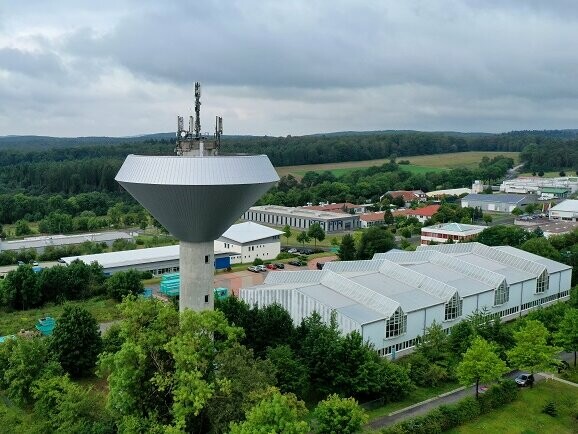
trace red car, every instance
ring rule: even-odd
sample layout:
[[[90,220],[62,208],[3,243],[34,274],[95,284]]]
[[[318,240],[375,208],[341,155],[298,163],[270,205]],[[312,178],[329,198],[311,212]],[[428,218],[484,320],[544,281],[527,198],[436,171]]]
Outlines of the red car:
[[[266,264],[266,268],[272,270],[274,270],[278,268],[275,264],[271,263],[270,264]]]

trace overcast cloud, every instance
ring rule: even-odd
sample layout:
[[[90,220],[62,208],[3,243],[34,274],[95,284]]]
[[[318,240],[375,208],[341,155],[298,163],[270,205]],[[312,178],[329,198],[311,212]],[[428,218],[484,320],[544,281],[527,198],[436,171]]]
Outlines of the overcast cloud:
[[[85,1],[60,0],[56,2],[8,0],[0,3],[0,135],[29,134],[62,136],[129,135],[170,131],[176,128],[176,116],[191,114],[193,81],[201,81],[203,88],[203,129],[210,130],[214,115],[223,115],[226,134],[292,135],[345,130],[409,129],[501,132],[517,129],[578,128],[578,6],[575,1],[440,0],[374,1],[223,0],[195,1],[113,0]]]

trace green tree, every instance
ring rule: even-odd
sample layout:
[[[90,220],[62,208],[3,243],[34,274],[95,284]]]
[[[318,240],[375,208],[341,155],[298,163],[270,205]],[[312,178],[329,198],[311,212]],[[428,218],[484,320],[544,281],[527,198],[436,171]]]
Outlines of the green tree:
[[[307,233],[309,237],[314,239],[315,241],[315,247],[317,241],[322,242],[325,238],[325,232],[319,223],[315,223],[311,225],[310,226]]]
[[[95,368],[97,357],[101,350],[102,346],[102,341],[97,320],[86,310],[80,306],[65,306],[62,316],[57,321],[50,344],[51,350],[65,371],[74,378],[91,375]]]
[[[15,232],[16,236],[23,236],[32,234],[33,232],[29,225],[29,222],[21,219],[22,220],[18,220],[15,224]]]
[[[558,331],[555,336],[555,341],[564,348],[565,351],[574,352],[574,365],[576,368],[578,347],[578,309],[574,308],[568,308],[565,313],[564,317],[560,323]]]
[[[38,337],[32,338],[23,338],[9,339],[0,345],[0,389],[4,390],[9,398],[16,403],[22,405],[32,404],[33,399],[33,386],[36,380],[45,377],[62,374],[62,369],[49,350],[47,339]]]
[[[477,237],[477,241],[481,243],[489,246],[508,245],[517,247],[526,241],[531,238],[531,234],[524,229],[518,226],[513,226],[497,225],[484,229]]]
[[[286,239],[286,244],[288,244],[289,238],[290,238],[292,234],[290,226],[288,224],[284,226],[283,230],[283,234]]]
[[[494,220],[490,214],[483,214],[483,219],[487,226],[488,225]]]
[[[72,382],[67,376],[42,377],[33,384],[33,393],[35,401],[34,411],[43,424],[41,432],[47,432],[59,434],[78,433],[105,433],[114,432],[114,422],[102,404],[102,400],[98,393],[89,388],[85,388]]]
[[[112,275],[106,282],[106,286],[108,295],[113,298],[120,301],[127,295],[136,295],[141,294],[144,290],[144,286],[142,282],[140,273],[136,270],[129,270],[125,272],[118,272]]]
[[[308,412],[303,402],[298,400],[293,394],[282,394],[277,390],[273,388],[268,391],[268,395],[250,410],[246,414],[246,419],[244,422],[231,424],[230,429],[230,434],[307,434],[310,430],[309,424],[304,419]]]
[[[310,238],[307,232],[305,231],[298,234],[296,240],[304,245],[310,241]]]
[[[351,234],[347,234],[343,236],[338,253],[338,256],[341,261],[350,261],[355,259],[356,255],[356,251],[354,239]]]
[[[532,238],[525,242],[521,245],[521,249],[534,254],[557,261],[561,261],[561,256],[559,252],[552,246],[548,239],[544,237],[538,238]]]
[[[33,271],[31,266],[27,265],[23,265],[12,271],[7,274],[0,289],[0,298],[3,304],[7,305],[15,309],[24,310],[41,305],[42,300],[42,296],[38,274]]]
[[[228,382],[227,390],[223,393],[216,394],[208,401],[207,410],[213,433],[226,433],[231,422],[237,422],[243,419],[244,413],[250,409],[255,403],[252,398],[256,392],[264,391],[275,383],[274,367],[269,360],[254,360],[252,351],[236,343],[234,346],[225,349],[215,357],[216,370],[215,374],[216,382]]]
[[[559,348],[547,345],[547,341],[549,333],[542,323],[536,320],[528,320],[524,326],[518,331],[514,333],[515,347],[506,352],[511,366],[517,369],[526,370],[533,374],[541,370],[550,371],[553,367],[557,365],[557,355],[560,351]]]
[[[336,394],[332,394],[318,404],[313,413],[314,421],[314,431],[318,434],[328,434],[337,433],[350,434],[359,432],[368,419],[368,417],[364,410],[360,407],[355,399],[351,398],[343,398]]]
[[[520,215],[524,214],[524,212],[521,208],[517,207],[515,207],[511,212],[512,214],[516,216],[520,216]]]
[[[457,366],[456,372],[459,380],[462,385],[467,386],[474,382],[476,386],[476,400],[478,397],[480,382],[487,383],[496,381],[509,370],[506,365],[495,352],[495,346],[480,337],[476,337],[473,341],[470,347],[463,356],[462,360]]]
[[[391,232],[380,227],[372,227],[363,231],[357,252],[357,259],[371,259],[375,253],[382,252],[387,252],[396,246],[394,237]]]
[[[298,397],[303,398],[306,394],[308,383],[308,373],[306,368],[303,363],[299,360],[289,345],[280,345],[273,348],[269,347],[267,350],[267,359],[273,364],[277,381],[277,385],[282,393],[293,393]]]
[[[384,221],[385,225],[389,225],[393,224],[395,220],[393,215],[389,207],[389,205],[384,212]]]

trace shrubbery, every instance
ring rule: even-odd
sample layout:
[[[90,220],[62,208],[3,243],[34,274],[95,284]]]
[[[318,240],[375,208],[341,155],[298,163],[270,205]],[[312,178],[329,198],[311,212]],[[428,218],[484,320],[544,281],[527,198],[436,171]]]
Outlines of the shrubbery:
[[[423,416],[412,418],[382,430],[382,434],[425,434],[440,433],[455,427],[459,426],[495,409],[499,408],[506,404],[515,400],[517,396],[518,389],[515,383],[510,380],[506,380],[493,386],[477,400],[473,397],[469,397],[462,400],[455,404],[449,405],[443,405]]]

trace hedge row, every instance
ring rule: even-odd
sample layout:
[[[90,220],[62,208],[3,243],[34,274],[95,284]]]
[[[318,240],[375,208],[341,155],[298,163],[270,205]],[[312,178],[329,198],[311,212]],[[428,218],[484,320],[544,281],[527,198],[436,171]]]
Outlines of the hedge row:
[[[472,397],[466,398],[455,404],[449,405],[443,405],[425,415],[409,419],[382,430],[381,434],[434,434],[441,433],[462,424],[470,421],[483,414],[513,401],[517,398],[518,388],[514,381],[506,380],[492,387],[483,394],[479,396],[478,400]]]

